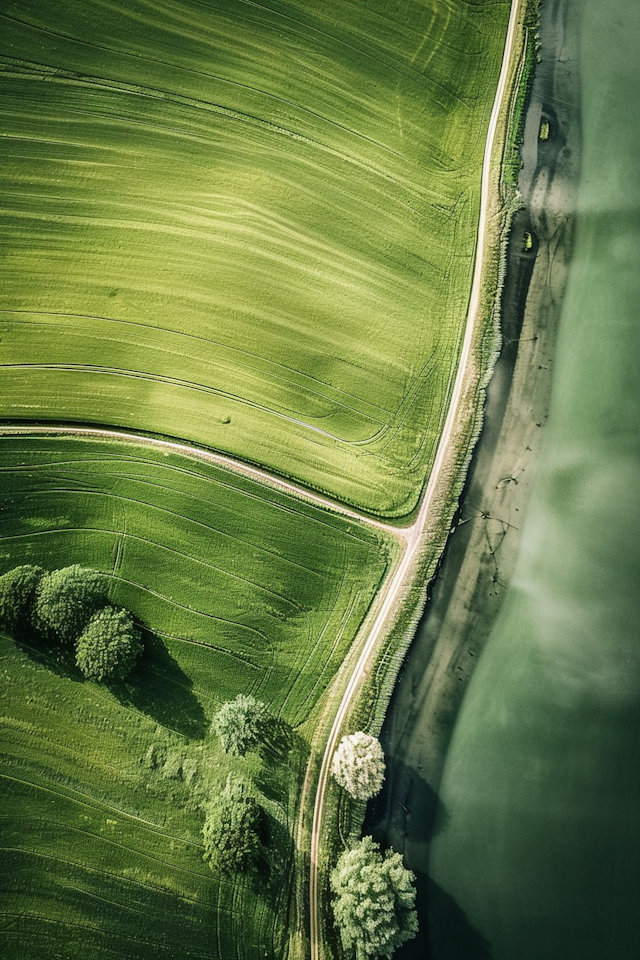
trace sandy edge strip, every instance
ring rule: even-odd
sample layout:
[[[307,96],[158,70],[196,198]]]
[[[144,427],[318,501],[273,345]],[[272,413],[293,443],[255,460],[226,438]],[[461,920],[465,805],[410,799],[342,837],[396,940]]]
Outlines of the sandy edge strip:
[[[398,600],[414,574],[413,565],[419,550],[440,474],[451,454],[452,437],[458,416],[462,394],[470,370],[471,349],[479,313],[490,184],[490,164],[498,121],[506,90],[519,9],[519,0],[513,0],[499,79],[490,119],[484,153],[481,186],[481,200],[473,278],[463,345],[452,396],[436,456],[415,523],[405,530],[406,546],[403,556],[393,576],[387,583],[384,598],[343,696],[328,738],[320,771],[313,816],[310,856],[310,884],[309,895],[311,960],[320,960],[321,948],[318,895],[320,834],[330,766],[344,720],[365,672],[376,652],[378,641],[393,618]]]

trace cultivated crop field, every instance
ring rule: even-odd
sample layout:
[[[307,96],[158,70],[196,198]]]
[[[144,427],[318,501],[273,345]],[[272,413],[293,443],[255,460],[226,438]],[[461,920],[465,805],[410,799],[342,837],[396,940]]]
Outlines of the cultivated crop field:
[[[85,681],[71,663],[54,660],[40,642],[28,637],[19,643],[1,636],[3,704],[2,819],[2,873],[3,957],[85,957],[280,957],[289,932],[294,817],[307,754],[305,724],[321,706],[323,694],[345,656],[392,557],[394,548],[380,534],[215,467],[133,443],[65,438],[4,438],[0,442],[3,529],[0,544],[0,573],[20,563],[38,563],[51,570],[77,561],[109,574],[111,600],[127,607],[145,626],[145,654],[129,680],[107,687]],[[220,789],[235,763],[255,779],[267,817],[267,853],[257,878],[226,880],[202,861],[200,801]],[[275,718],[260,752],[240,760],[224,755],[208,727],[215,710],[239,693],[251,693],[266,703]]]
[[[3,150],[0,172],[5,209],[2,320],[2,417],[101,422],[182,437],[265,465],[375,513],[401,516],[413,508],[432,462],[451,391],[471,282],[484,139],[498,74],[509,10],[506,0],[396,2],[209,0],[6,0],[1,15]]]

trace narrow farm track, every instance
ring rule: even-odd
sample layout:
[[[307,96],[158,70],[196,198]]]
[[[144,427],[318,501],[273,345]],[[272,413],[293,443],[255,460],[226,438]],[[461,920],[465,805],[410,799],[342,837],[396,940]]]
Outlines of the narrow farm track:
[[[380,521],[351,509],[338,502],[278,477],[268,472],[228,456],[176,441],[165,440],[123,431],[93,427],[78,427],[64,424],[30,425],[4,425],[0,426],[0,436],[62,435],[93,439],[119,440],[133,442],[167,452],[173,452],[189,458],[220,466],[234,473],[242,475],[311,503],[396,536],[408,543],[414,537],[416,524],[409,527],[400,527]]]
[[[467,376],[475,327],[479,314],[481,286],[487,229],[487,211],[490,189],[490,166],[498,120],[505,95],[519,8],[519,0],[513,0],[499,79],[488,128],[483,161],[480,211],[472,287],[470,296],[464,340],[452,396],[432,471],[421,502],[417,518],[413,525],[405,530],[406,548],[392,578],[388,581],[384,598],[348,684],[334,720],[324,753],[316,795],[312,828],[310,863],[310,926],[311,960],[320,960],[322,952],[319,921],[318,884],[319,878],[319,852],[323,813],[331,761],[339,739],[343,723],[366,670],[376,653],[379,640],[392,618],[398,601],[412,573],[412,569],[430,513],[434,494],[443,466],[450,456],[453,433]]]

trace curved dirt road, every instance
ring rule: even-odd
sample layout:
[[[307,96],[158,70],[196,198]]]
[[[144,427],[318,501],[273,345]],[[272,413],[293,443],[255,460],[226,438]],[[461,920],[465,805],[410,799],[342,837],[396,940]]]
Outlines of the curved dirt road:
[[[0,425],[0,436],[38,435],[63,435],[102,439],[111,439],[134,442],[140,445],[151,446],[167,452],[174,452],[192,459],[214,464],[321,507],[407,540],[413,527],[405,528],[388,524],[352,509],[336,501],[273,475],[268,472],[226,455],[178,442],[113,429],[96,427],[80,427],[54,423],[45,425]]]
[[[319,931],[318,886],[318,860],[323,811],[331,761],[335,751],[343,722],[362,677],[393,614],[402,591],[408,582],[430,512],[433,497],[443,466],[452,452],[450,448],[464,386],[466,382],[479,305],[487,228],[487,213],[490,185],[490,163],[499,116],[505,94],[519,7],[519,0],[512,0],[512,4],[500,75],[489,124],[483,160],[480,211],[472,287],[470,296],[464,340],[452,396],[433,467],[427,484],[416,520],[412,526],[404,530],[406,546],[402,559],[385,588],[385,596],[345,691],[330,732],[320,771],[313,816],[310,858],[310,926],[311,960],[320,960],[321,942]]]

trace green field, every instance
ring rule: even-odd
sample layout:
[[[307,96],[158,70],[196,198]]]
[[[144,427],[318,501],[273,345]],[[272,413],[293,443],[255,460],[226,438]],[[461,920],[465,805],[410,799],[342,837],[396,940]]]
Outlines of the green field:
[[[112,600],[128,607],[145,625],[145,655],[130,680],[108,688],[84,681],[69,662],[58,663],[33,637],[21,643],[0,637],[2,662],[2,956],[9,958],[98,958],[280,957],[289,935],[293,835],[300,784],[306,763],[308,730],[387,569],[393,549],[377,533],[239,477],[217,467],[127,442],[32,437],[0,439],[3,529],[0,544],[0,572],[27,561],[52,569],[76,562],[107,572]],[[200,803],[223,786],[228,770],[239,766],[254,776],[267,812],[268,854],[256,880],[224,881],[202,861]],[[237,762],[225,757],[207,729],[220,704],[241,692],[263,699],[277,719],[260,754]],[[150,746],[168,760],[153,770]]]
[[[441,794],[446,813],[432,847],[431,873],[458,905],[451,918],[465,914],[487,948],[467,951],[463,960],[636,960],[640,936],[640,648],[637,637],[640,618],[640,403],[638,307],[640,300],[640,109],[636,92],[640,83],[640,6],[623,1],[571,0],[579,27],[582,155],[574,247],[561,319],[552,407],[536,491],[529,507],[517,575],[469,688],[448,754]],[[433,911],[433,960],[461,960],[453,924]]]
[[[506,0],[401,0],[254,3],[247,0],[5,0],[0,17],[3,117],[1,176],[4,207],[1,416],[100,422],[189,439],[259,463],[377,513],[402,516],[414,506],[430,467],[450,396],[470,288],[485,135],[499,71],[510,5]]]

